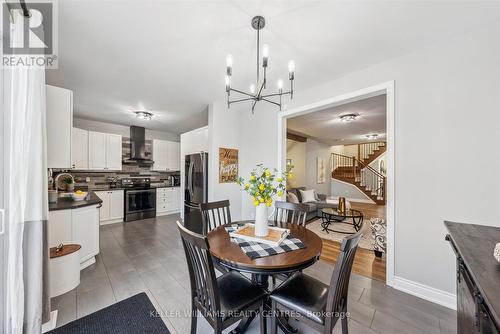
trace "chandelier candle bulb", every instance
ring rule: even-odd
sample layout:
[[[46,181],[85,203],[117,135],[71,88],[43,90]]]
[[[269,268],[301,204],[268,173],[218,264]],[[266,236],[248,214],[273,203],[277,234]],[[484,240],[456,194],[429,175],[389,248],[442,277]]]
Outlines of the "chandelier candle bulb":
[[[280,91],[280,94],[283,87],[283,80],[281,79],[280,78],[277,82],[277,87]]]
[[[269,48],[267,44],[264,44],[262,50],[263,63],[263,67],[267,67],[268,63],[269,52]]]
[[[231,55],[229,53],[226,57],[227,76],[231,76],[232,74],[233,59]]]
[[[253,95],[255,92],[255,86],[256,85],[252,84],[250,86],[250,91]]]

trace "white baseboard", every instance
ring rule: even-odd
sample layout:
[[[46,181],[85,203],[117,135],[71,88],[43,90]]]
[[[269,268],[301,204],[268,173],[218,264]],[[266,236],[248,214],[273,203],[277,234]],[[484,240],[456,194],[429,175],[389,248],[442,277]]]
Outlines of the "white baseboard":
[[[55,310],[50,312],[50,320],[42,325],[42,333],[45,333],[52,330],[56,328],[58,314],[58,310]]]
[[[456,295],[419,283],[403,278],[396,276],[394,278],[393,287],[396,289],[415,296],[432,302],[454,310],[456,310],[457,306]]]
[[[100,225],[106,225],[111,224],[124,222],[123,218],[118,218],[120,219],[115,219],[103,221],[100,221]]]

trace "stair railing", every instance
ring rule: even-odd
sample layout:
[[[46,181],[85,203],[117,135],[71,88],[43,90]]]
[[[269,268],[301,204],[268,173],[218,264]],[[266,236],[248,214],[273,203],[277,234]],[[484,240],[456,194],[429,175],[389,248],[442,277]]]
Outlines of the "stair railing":
[[[370,155],[374,153],[374,151],[379,149],[380,147],[385,146],[385,142],[379,141],[381,142],[372,142],[360,144],[358,146],[358,156],[359,160],[364,160],[368,159]]]
[[[359,184],[360,187],[364,187],[371,195],[376,196],[377,200],[385,201],[386,177],[370,166],[355,157],[350,157],[332,152],[332,177],[347,179]]]
[[[358,161],[360,172],[360,185],[365,187],[367,191],[370,191],[373,196],[376,196],[377,200],[385,201],[386,177],[370,166],[366,164],[359,160]]]

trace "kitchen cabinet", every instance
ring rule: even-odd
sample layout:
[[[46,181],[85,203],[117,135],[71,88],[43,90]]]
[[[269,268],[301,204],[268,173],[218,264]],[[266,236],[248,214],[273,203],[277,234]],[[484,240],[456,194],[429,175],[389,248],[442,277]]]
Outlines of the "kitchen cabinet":
[[[181,207],[180,202],[181,201],[180,194],[180,187],[166,187],[164,188],[157,188],[157,201],[156,205],[157,209],[157,216],[175,213],[179,212]]]
[[[154,139],[152,143],[153,157],[154,163],[152,169],[159,171],[176,171],[180,170],[180,147],[178,142],[174,142]]]
[[[89,169],[98,170],[122,170],[122,136],[120,135],[111,134],[89,131]]]
[[[72,239],[72,221],[71,210],[60,210],[56,211],[49,211],[49,226],[48,241],[49,247],[55,247],[62,243],[63,244],[70,243]]]
[[[117,222],[122,222],[124,217],[124,190],[112,190],[110,191],[95,191],[96,195],[102,200],[102,206],[100,212],[100,219],[101,225],[106,224]]]
[[[168,145],[167,141],[153,139],[152,144],[152,150],[154,163],[152,167],[153,170],[161,171],[165,171],[167,169]]]
[[[99,252],[99,206],[88,206],[86,207],[71,210],[72,218],[72,242],[81,245],[80,256],[81,269],[95,262],[95,257]]]
[[[97,132],[89,131],[89,169],[106,169],[106,134]]]
[[[167,170],[178,171],[180,170],[180,144],[177,142],[167,142]]]
[[[46,116],[47,150],[47,168],[57,168],[68,169],[72,168],[72,158],[71,154],[72,146],[73,110],[73,91],[55,86],[46,85]]]
[[[89,151],[89,131],[73,127],[72,132],[72,147],[71,151],[72,159],[72,169],[88,169],[89,163],[88,165]]]
[[[82,208],[52,211],[49,212],[48,233],[48,243],[49,247],[56,247],[61,244],[68,244],[73,243],[78,244],[82,247],[79,253],[80,259],[80,269],[83,269],[95,262],[95,257],[99,252],[99,211],[100,205],[91,205]]]

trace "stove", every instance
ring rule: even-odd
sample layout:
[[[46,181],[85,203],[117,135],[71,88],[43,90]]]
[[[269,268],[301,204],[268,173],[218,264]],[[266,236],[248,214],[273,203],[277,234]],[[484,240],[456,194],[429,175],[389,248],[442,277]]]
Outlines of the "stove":
[[[124,212],[125,222],[130,221],[156,217],[156,189],[150,187],[150,178],[140,177],[130,177],[121,179],[121,184],[124,189],[124,195],[125,199]]]

